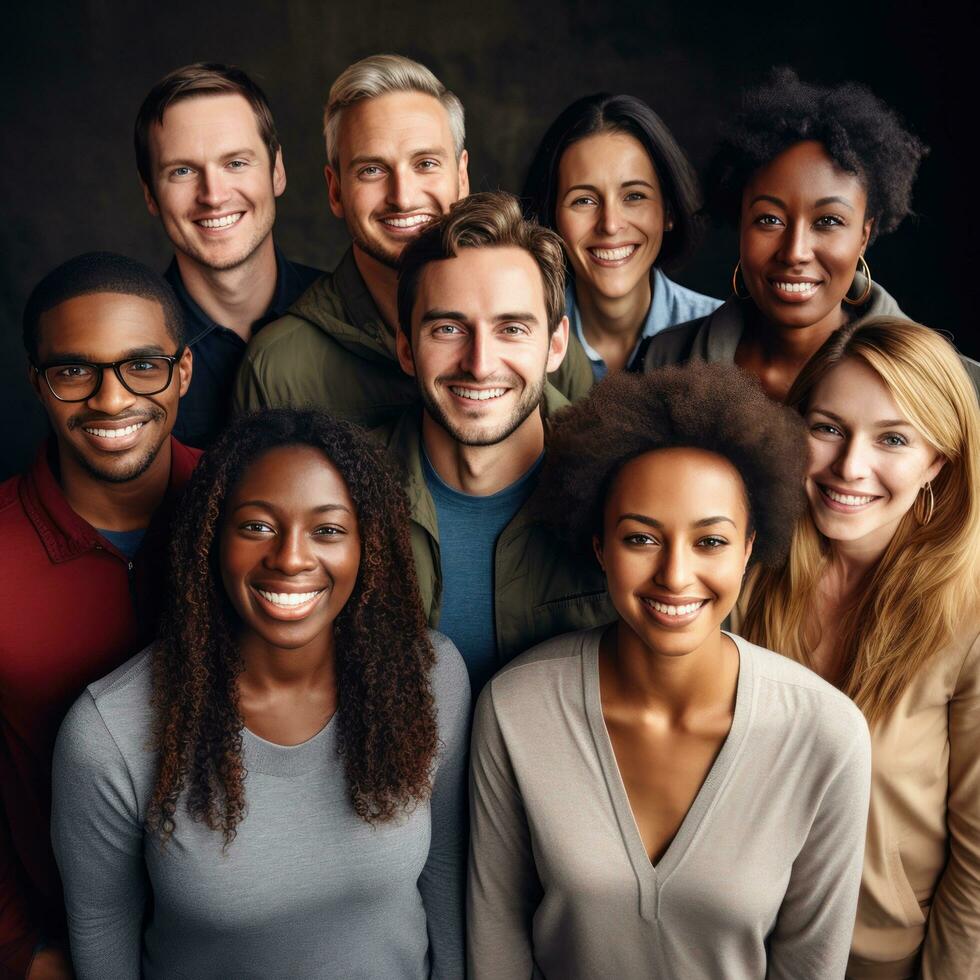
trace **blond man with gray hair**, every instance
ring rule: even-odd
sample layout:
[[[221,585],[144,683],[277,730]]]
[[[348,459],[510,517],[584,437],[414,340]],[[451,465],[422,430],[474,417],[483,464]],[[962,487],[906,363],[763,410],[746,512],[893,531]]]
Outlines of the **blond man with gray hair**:
[[[401,55],[386,54],[370,56],[348,67],[332,84],[324,112],[325,172],[331,211],[345,223],[353,243],[335,270],[321,277],[293,306],[289,314],[262,331],[248,349],[236,384],[235,409],[240,412],[275,406],[318,406],[337,416],[371,426],[383,424],[418,399],[416,384],[400,369],[396,355],[397,309],[397,267],[404,247],[469,191],[463,106],[458,98],[426,67]],[[572,396],[591,387],[591,371],[583,352],[577,359],[574,354],[550,380],[563,392]]]

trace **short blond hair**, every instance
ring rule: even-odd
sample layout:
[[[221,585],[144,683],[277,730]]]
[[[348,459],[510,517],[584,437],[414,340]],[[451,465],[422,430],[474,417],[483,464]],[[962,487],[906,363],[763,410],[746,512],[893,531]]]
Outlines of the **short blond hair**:
[[[465,140],[464,110],[461,101],[425,66],[404,56],[392,54],[381,54],[364,58],[345,69],[331,87],[324,113],[324,134],[328,164],[335,172],[339,172],[339,151],[338,138],[340,122],[345,109],[362,101],[395,92],[416,92],[432,96],[438,100],[447,113],[457,161],[463,152]]]

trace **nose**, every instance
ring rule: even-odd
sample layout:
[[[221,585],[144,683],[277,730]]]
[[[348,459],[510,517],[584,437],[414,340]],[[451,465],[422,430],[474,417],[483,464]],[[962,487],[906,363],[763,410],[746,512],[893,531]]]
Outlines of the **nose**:
[[[862,439],[856,437],[852,437],[843,442],[831,470],[844,481],[849,483],[857,481],[869,475],[871,447]]]
[[[265,563],[271,568],[288,575],[296,575],[316,567],[309,537],[302,527],[283,527],[276,541],[276,547],[269,552]]]
[[[602,234],[612,236],[621,230],[624,223],[621,209],[618,201],[614,199],[604,201],[601,205],[598,216],[598,231]]]
[[[689,552],[687,548],[678,544],[668,544],[664,549],[661,555],[661,560],[654,575],[654,581],[670,592],[682,595],[692,583],[692,570]]]
[[[217,209],[228,200],[230,195],[225,173],[220,168],[212,167],[207,167],[201,171],[198,183],[198,201],[203,205],[213,209]]]
[[[118,415],[133,404],[137,396],[128,391],[119,380],[111,368],[104,368],[102,380],[96,393],[87,400],[88,407],[107,416],[113,416]]]
[[[408,167],[394,167],[390,174],[387,186],[387,204],[394,210],[404,212],[412,211],[415,201],[416,179],[414,172]]]
[[[493,348],[493,339],[477,328],[469,334],[460,362],[461,369],[477,381],[490,376],[496,368],[496,358]]]
[[[802,264],[810,260],[812,256],[812,248],[811,231],[809,225],[806,221],[790,221],[780,239],[779,257],[783,263],[789,266]]]

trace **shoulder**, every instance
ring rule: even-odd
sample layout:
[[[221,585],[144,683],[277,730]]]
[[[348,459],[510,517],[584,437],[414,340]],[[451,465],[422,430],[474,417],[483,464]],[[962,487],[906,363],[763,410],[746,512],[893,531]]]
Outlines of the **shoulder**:
[[[437,630],[429,629],[428,633],[435,655],[435,662],[432,674],[432,682],[433,694],[439,704],[462,702],[468,703],[470,695],[468,673],[464,660],[451,640]]]
[[[723,304],[722,300],[700,293],[678,283],[658,269],[657,274],[658,285],[662,284],[667,292],[671,306],[675,308],[680,315],[682,320],[688,322],[706,317]]]
[[[499,705],[524,705],[557,690],[565,680],[581,681],[583,658],[590,649],[597,646],[601,634],[605,627],[601,626],[562,634],[538,644],[511,661],[496,674],[488,685],[494,702]]]
[[[690,358],[696,337],[707,320],[706,316],[665,329],[645,340],[645,350],[641,358],[642,368],[644,372],[660,367],[682,363]]]
[[[303,349],[330,345],[331,341],[328,335],[323,333],[314,323],[302,316],[290,312],[262,328],[248,343],[248,356],[252,358],[280,350],[288,349],[292,355],[297,344]]]
[[[0,525],[9,526],[13,523],[19,523],[24,517],[22,505],[20,499],[20,488],[23,478],[23,474],[17,474],[0,483]]]

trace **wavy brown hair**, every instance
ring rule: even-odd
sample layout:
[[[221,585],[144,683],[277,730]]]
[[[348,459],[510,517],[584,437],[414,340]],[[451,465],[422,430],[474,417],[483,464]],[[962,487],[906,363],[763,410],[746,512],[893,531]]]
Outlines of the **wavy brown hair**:
[[[367,822],[384,822],[429,796],[438,730],[429,676],[435,660],[420,602],[410,542],[408,503],[402,488],[379,448],[354,426],[314,411],[272,410],[242,417],[230,426],[201,461],[186,490],[172,530],[170,594],[153,657],[154,748],[159,752],[159,766],[146,826],[166,840],[173,832],[179,799],[186,793],[186,810],[191,817],[222,833],[227,847],[246,811],[243,726],[237,681],[244,668],[237,641],[240,622],[223,588],[219,565],[220,530],[225,502],[249,466],[267,451],[286,445],[310,446],[321,451],[343,476],[357,511],[362,546],[360,567],[353,593],[334,623],[338,696],[338,746],[354,811]]]

